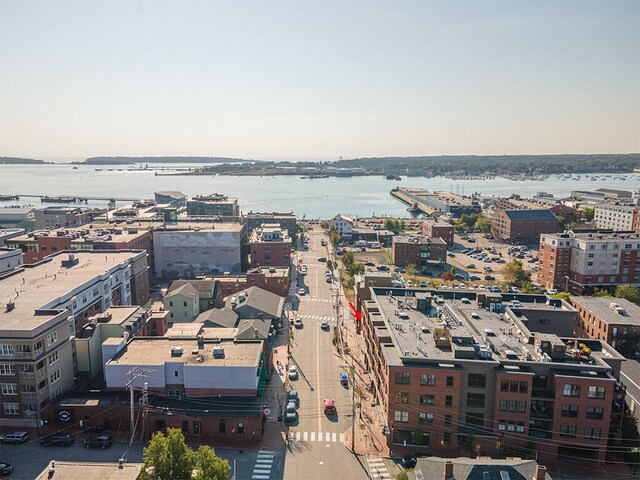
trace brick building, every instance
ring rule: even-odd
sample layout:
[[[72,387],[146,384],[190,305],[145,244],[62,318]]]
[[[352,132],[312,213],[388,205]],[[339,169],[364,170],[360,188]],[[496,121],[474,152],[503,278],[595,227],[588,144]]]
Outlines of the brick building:
[[[595,288],[614,290],[618,285],[627,284],[640,287],[640,259],[637,254],[640,249],[640,234],[632,232],[613,232],[592,231],[590,232],[572,232],[557,234],[542,235],[540,241],[537,282],[548,289],[562,289],[578,294],[592,293]]]
[[[501,298],[493,299],[494,311],[488,311],[475,303],[476,291],[463,292],[471,303],[456,302],[453,292],[437,292],[445,299],[439,301],[438,309],[431,307],[431,294],[420,291],[373,287],[370,300],[364,301],[362,333],[367,349],[364,361],[388,426],[388,445],[396,455],[417,452],[428,455],[452,456],[473,451],[477,455],[497,456],[522,451],[532,444],[540,459],[553,459],[563,454],[605,462],[613,401],[618,398],[616,383],[623,358],[603,341],[589,339],[563,338],[553,334],[536,332],[537,325],[546,326],[552,315],[564,315],[570,323],[574,321],[578,313],[564,301],[559,308],[523,297],[520,307],[509,307],[501,302]],[[577,345],[584,342],[590,347],[589,356],[584,358]],[[521,320],[523,316],[539,320],[526,326]]]
[[[292,242],[286,229],[282,229],[279,224],[265,224],[253,231],[249,239],[250,263],[250,267],[259,267],[263,266],[272,267],[286,267],[290,265],[291,259],[291,250]]]
[[[76,227],[90,223],[93,217],[91,209],[84,207],[66,207],[48,207],[35,210],[34,214],[35,220],[35,229],[67,227]]]
[[[633,356],[640,353],[640,307],[626,299],[618,298],[606,298],[573,296],[569,300],[579,313],[579,323],[575,325],[574,335],[603,340],[625,356]]]
[[[549,209],[529,210],[506,210],[498,209],[492,218],[492,234],[498,239],[509,242],[528,243],[538,242],[540,234],[552,233],[557,230],[557,219]]]
[[[428,266],[429,262],[441,264],[446,263],[447,245],[445,241],[438,237],[414,236],[394,236],[392,242],[392,249],[391,251],[393,263],[398,267],[405,267],[409,264],[413,264],[418,268],[423,268]]]
[[[431,237],[441,237],[450,247],[454,241],[454,227],[450,224],[446,222],[439,220],[424,220],[422,223],[422,234]]]

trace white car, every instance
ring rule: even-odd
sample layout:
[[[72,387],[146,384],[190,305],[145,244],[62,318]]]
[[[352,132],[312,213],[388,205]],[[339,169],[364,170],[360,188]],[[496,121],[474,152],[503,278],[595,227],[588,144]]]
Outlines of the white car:
[[[304,264],[301,268],[300,272],[302,275],[306,275],[307,273],[307,268]]]
[[[303,289],[302,286],[300,289],[299,287],[298,293],[299,295],[304,296],[306,292],[304,287]]]
[[[302,328],[303,325],[301,317],[296,317],[295,321],[294,323],[296,328]]]
[[[296,366],[291,366],[293,367],[290,367],[288,372],[288,376],[290,380],[296,380],[298,377],[298,371]]]
[[[558,290],[556,289],[549,289],[548,291],[547,289],[547,294],[550,295],[554,295],[558,293]]]
[[[327,320],[323,320],[321,323],[321,329],[326,330],[324,329],[329,329],[329,324]]]

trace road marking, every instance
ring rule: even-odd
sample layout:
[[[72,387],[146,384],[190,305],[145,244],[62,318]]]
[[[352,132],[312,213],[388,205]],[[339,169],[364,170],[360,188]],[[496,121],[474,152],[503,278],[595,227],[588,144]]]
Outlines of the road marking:
[[[325,441],[328,442],[329,442],[331,437],[329,432],[326,432],[325,435]]]
[[[390,479],[391,477],[383,460],[379,457],[375,457],[371,458],[367,458],[367,462],[369,470],[371,480],[383,480]]]
[[[332,442],[336,442],[337,440],[337,435],[334,431],[334,433],[332,433]]]
[[[296,432],[296,441],[300,441],[301,437],[301,432],[297,431],[299,432]]]
[[[303,434],[303,441],[305,441],[305,443],[308,439],[308,432],[305,431]]]
[[[310,441],[313,441],[311,442],[315,441],[316,433],[317,432],[311,432],[311,436]]]
[[[345,440],[344,433],[340,433],[339,437],[339,441],[342,443],[344,443]]]
[[[275,452],[267,451],[259,451],[257,456],[252,475],[252,480],[268,480],[270,477],[271,470],[274,462]]]
[[[321,442],[323,438],[323,432],[318,432],[318,441]]]

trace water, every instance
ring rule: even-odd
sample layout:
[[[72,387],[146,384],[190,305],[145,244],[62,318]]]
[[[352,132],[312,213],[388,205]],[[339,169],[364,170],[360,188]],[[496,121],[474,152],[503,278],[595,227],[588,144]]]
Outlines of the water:
[[[329,218],[339,213],[355,216],[379,215],[396,216],[408,216],[405,205],[390,195],[389,191],[395,186],[423,188],[429,190],[444,190],[468,195],[475,192],[489,196],[508,196],[514,192],[527,197],[543,191],[559,197],[568,196],[571,190],[594,190],[598,188],[615,188],[636,191],[640,188],[640,174],[610,175],[597,174],[599,179],[593,182],[583,174],[580,181],[564,180],[554,175],[543,181],[515,181],[499,177],[488,180],[453,180],[442,178],[403,177],[403,181],[390,181],[381,176],[356,177],[348,178],[302,179],[298,176],[259,177],[203,176],[156,176],[153,171],[127,171],[125,167],[113,167],[78,165],[76,170],[69,164],[49,164],[45,165],[0,165],[0,194],[64,195],[145,198],[152,198],[155,190],[177,190],[189,195],[220,193],[239,198],[240,210],[294,212],[298,217],[317,218]],[[18,201],[0,202],[0,206],[20,204],[41,207],[40,199],[25,197]],[[106,207],[106,201],[89,201],[89,206]],[[625,182],[615,177],[625,177]],[[177,168],[189,168],[181,164]]]

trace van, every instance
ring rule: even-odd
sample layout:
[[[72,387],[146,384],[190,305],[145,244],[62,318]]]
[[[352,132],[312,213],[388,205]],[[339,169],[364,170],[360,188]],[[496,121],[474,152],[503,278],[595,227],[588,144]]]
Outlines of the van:
[[[26,442],[28,438],[27,432],[21,431],[15,431],[10,433],[0,436],[0,442],[3,443],[22,444]]]

